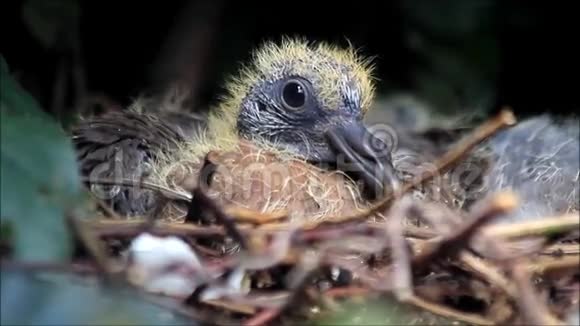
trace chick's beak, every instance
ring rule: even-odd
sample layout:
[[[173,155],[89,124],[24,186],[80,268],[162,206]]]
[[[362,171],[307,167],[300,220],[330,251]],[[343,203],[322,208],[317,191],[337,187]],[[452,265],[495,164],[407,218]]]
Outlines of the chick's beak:
[[[396,191],[398,187],[398,181],[392,164],[391,157],[392,146],[387,145],[384,141],[376,137],[360,122],[355,122],[330,129],[326,133],[326,137],[329,145],[335,156],[336,164],[336,168],[344,172],[356,181],[361,182],[364,184],[363,195],[370,199],[375,199],[379,197],[385,196],[388,191]]]

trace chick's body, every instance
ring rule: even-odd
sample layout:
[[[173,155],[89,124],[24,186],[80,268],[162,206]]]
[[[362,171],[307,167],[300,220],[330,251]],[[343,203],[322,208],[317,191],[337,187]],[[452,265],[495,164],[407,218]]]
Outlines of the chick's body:
[[[176,131],[173,135],[157,132],[158,128],[165,129],[169,124],[153,117],[148,118],[148,124],[142,128],[147,138],[132,134],[134,144],[120,154],[118,150],[123,144],[102,141],[96,137],[91,137],[97,123],[110,125],[110,131],[121,133],[131,129],[119,120],[141,120],[146,114],[130,114],[123,117],[105,117],[99,122],[88,120],[76,129],[75,137],[81,158],[81,166],[85,175],[98,175],[97,170],[118,172],[133,179],[142,178],[179,191],[189,191],[205,172],[203,168],[206,156],[210,153],[216,168],[207,192],[223,205],[234,205],[261,211],[287,210],[293,217],[321,218],[329,214],[345,213],[366,204],[349,174],[335,168],[317,167],[313,164],[333,165],[338,157],[337,152],[328,142],[325,133],[334,128],[353,129],[362,137],[362,119],[372,101],[374,89],[370,62],[359,56],[353,48],[341,49],[323,43],[313,44],[298,39],[286,39],[280,43],[266,43],[254,53],[252,61],[241,70],[238,76],[229,80],[225,88],[227,92],[217,107],[211,110],[207,119],[207,127],[190,136]],[[144,215],[159,211],[161,201],[151,191],[117,187],[114,192],[103,192],[122,215]],[[185,215],[184,209],[171,204],[161,209],[165,218],[180,219]],[[350,157],[356,157],[356,164],[363,164],[368,168],[379,161],[356,155],[356,151],[341,145],[341,149],[348,148]],[[135,176],[135,161],[148,164],[147,175]],[[104,145],[106,154],[94,159],[86,153]],[[119,202],[136,201],[129,208]]]

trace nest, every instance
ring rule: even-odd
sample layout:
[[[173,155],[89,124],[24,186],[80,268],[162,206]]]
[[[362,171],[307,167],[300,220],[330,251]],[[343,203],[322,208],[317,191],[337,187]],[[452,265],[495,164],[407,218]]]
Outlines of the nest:
[[[369,305],[382,297],[414,310],[407,324],[425,324],[461,322],[469,324],[564,324],[577,305],[579,298],[579,219],[577,213],[509,224],[492,223],[519,207],[518,194],[510,192],[492,193],[465,209],[440,201],[425,201],[412,194],[417,189],[465,160],[467,153],[495,132],[515,122],[510,112],[503,113],[483,124],[432,164],[434,168],[406,182],[399,191],[374,203],[362,203],[354,184],[341,174],[314,170],[298,160],[282,160],[250,146],[234,152],[210,153],[201,161],[177,161],[163,175],[163,187],[150,187],[162,194],[168,203],[160,213],[164,220],[148,221],[122,221],[108,218],[78,223],[79,229],[91,230],[101,247],[83,243],[95,259],[95,273],[104,273],[105,277],[125,271],[126,265],[117,265],[119,248],[110,251],[112,242],[130,241],[144,232],[162,237],[175,236],[186,241],[199,259],[198,267],[207,277],[200,280],[200,286],[187,297],[175,299],[172,312],[212,324],[242,324],[246,325],[291,324],[311,322],[340,311],[344,302],[356,301]],[[236,250],[217,250],[214,243],[234,243]],[[275,180],[265,185],[260,181],[273,170],[278,172]],[[240,166],[247,172],[250,164],[257,164],[251,173],[239,174]],[[179,223],[170,222],[168,216],[178,217]]]

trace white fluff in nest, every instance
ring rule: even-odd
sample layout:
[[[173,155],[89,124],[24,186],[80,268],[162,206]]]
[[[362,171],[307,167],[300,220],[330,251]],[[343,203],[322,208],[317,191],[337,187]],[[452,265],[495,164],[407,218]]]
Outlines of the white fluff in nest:
[[[201,293],[200,298],[203,301],[220,299],[224,297],[233,297],[242,296],[248,294],[250,289],[249,284],[249,280],[246,279],[246,271],[242,268],[236,268],[230,275],[223,283],[219,283],[209,287]]]
[[[134,239],[129,248],[129,256],[128,277],[129,281],[149,292],[179,298],[187,298],[205,280],[203,269],[197,256],[190,247],[182,240],[176,237],[159,237],[144,233]]]

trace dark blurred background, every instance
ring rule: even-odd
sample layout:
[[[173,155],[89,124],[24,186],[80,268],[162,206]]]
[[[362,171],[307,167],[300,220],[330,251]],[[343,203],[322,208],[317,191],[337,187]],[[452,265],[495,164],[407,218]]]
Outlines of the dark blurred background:
[[[447,113],[490,112],[509,104],[519,116],[549,111],[562,114],[577,111],[580,105],[577,86],[579,53],[576,46],[579,36],[578,12],[573,1],[478,1],[456,0],[430,1],[357,1],[353,2],[275,1],[262,2],[244,1],[110,1],[29,0],[2,2],[1,18],[3,34],[0,51],[18,80],[38,99],[46,110],[60,117],[75,111],[99,108],[119,108],[127,105],[136,97],[145,93],[155,94],[177,84],[184,85],[190,93],[190,109],[202,110],[216,101],[224,78],[237,69],[239,63],[247,59],[251,49],[264,40],[277,39],[282,35],[297,35],[344,44],[349,40],[365,54],[375,56],[380,81],[379,96],[410,94],[428,103],[436,110]]]

